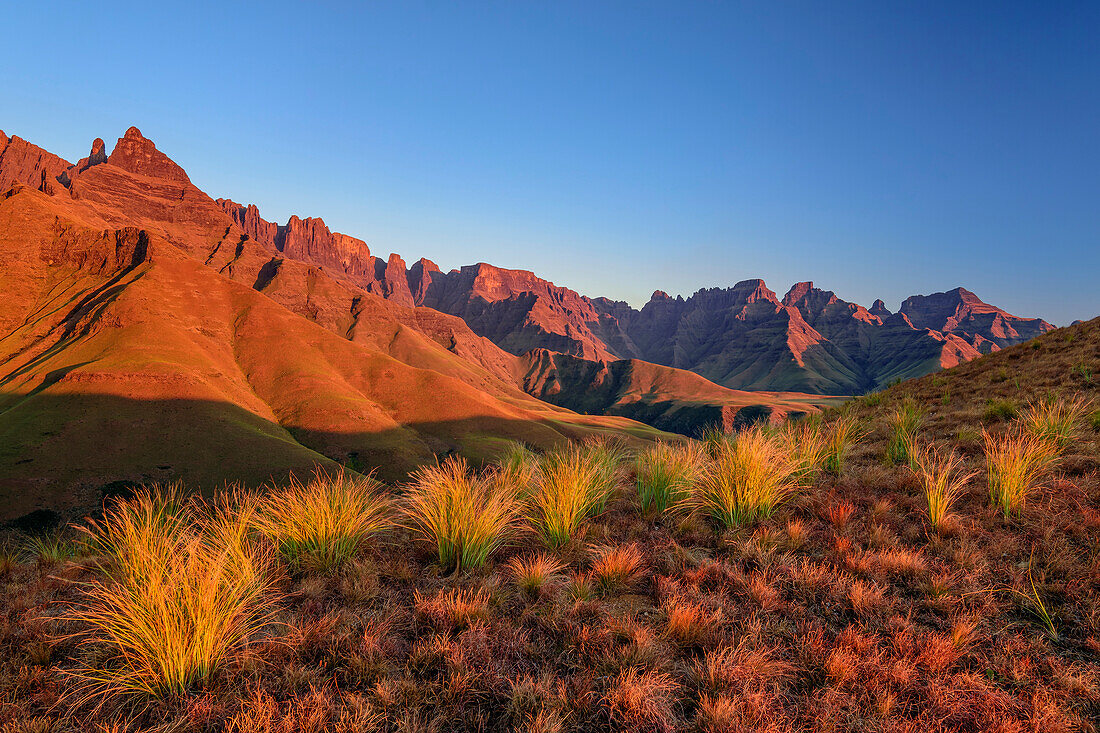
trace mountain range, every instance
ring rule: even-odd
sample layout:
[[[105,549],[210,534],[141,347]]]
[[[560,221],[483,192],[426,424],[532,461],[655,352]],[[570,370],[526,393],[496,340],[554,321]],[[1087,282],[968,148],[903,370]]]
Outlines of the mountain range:
[[[132,126],[109,152],[100,138],[75,165],[19,137],[0,133],[0,250],[4,303],[0,310],[0,489],[7,517],[51,505],[89,503],[114,484],[180,478],[207,488],[229,479],[252,484],[319,466],[351,465],[392,480],[441,455],[459,453],[477,461],[495,455],[508,439],[539,448],[597,433],[635,442],[773,415],[811,411],[845,396],[956,364],[1050,330],[1048,322],[1009,315],[963,289],[907,299],[893,315],[879,301],[869,310],[802,282],[780,299],[758,279],[675,298],[659,292],[640,310],[603,298],[589,298],[525,272],[478,264],[446,272],[424,258],[408,266],[399,255],[377,258],[363,240],[331,231],[320,218],[292,216],[285,225],[263,220],[257,207],[211,197],[193,185],[185,171]]]

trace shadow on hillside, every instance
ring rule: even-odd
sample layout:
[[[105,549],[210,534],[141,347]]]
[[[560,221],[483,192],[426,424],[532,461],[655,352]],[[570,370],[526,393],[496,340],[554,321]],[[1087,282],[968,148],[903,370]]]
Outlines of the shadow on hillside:
[[[386,482],[400,482],[416,467],[450,454],[461,454],[477,464],[495,457],[510,439],[541,449],[594,434],[618,434],[633,442],[655,434],[643,426],[626,432],[610,425],[613,419],[548,412],[543,418],[528,420],[475,415],[459,420],[410,423],[372,431],[346,432],[315,426],[274,422],[231,403],[200,400],[136,400],[113,395],[0,395],[0,523],[23,518],[29,529],[50,522],[52,517],[32,512],[58,512],[67,516],[99,507],[105,495],[127,491],[140,484],[180,480],[207,493],[230,482],[252,487],[309,473],[318,465],[333,471],[342,465],[375,475]]]

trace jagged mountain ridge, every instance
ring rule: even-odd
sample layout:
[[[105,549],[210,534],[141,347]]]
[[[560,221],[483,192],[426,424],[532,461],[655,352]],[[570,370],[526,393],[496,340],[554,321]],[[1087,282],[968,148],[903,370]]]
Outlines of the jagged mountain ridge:
[[[374,257],[361,239],[350,249],[318,219],[291,219],[285,227],[261,219],[257,208],[219,200],[247,232],[300,259],[334,270],[366,290],[397,302],[427,307],[461,317],[475,332],[515,355],[542,348],[589,360],[612,361],[635,359],[692,371],[730,389],[799,391],[827,395],[855,394],[954,365],[1048,332],[1054,327],[1041,319],[1017,317],[982,301],[966,288],[905,299],[898,313],[891,313],[879,299],[868,309],[806,282],[796,283],[781,300],[760,280],[745,280],[729,288],[703,288],[687,299],[656,291],[642,310],[605,298],[590,298],[543,279],[529,271],[505,269],[482,262],[446,272],[425,258],[408,268],[396,253],[385,260]],[[312,247],[294,246],[302,221],[310,222]]]
[[[110,152],[99,138],[76,165],[14,136],[0,135],[0,258],[0,286],[9,295],[0,314],[0,520],[39,508],[94,504],[102,486],[178,478],[207,489],[226,481],[255,485],[267,479],[348,462],[392,480],[442,455],[457,453],[478,461],[491,457],[511,439],[539,448],[598,433],[635,443],[670,436],[625,416],[633,414],[658,427],[696,433],[699,420],[734,422],[746,406],[757,414],[815,410],[820,401],[809,396],[736,392],[673,368],[651,364],[611,365],[578,359],[582,368],[535,370],[529,359],[504,350],[456,316],[414,303],[444,296],[436,267],[424,259],[408,269],[396,254],[382,262],[360,240],[331,232],[320,219],[292,218],[286,226],[267,224],[255,209],[213,199],[192,184],[185,171],[131,127]],[[614,371],[614,392],[608,392],[603,374]],[[569,405],[604,414],[580,416]]]

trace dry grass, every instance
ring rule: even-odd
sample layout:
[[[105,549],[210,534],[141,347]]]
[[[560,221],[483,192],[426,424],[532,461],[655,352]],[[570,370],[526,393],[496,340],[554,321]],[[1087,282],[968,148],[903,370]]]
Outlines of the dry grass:
[[[453,628],[464,628],[477,621],[486,619],[489,614],[489,593],[484,589],[473,590],[454,588],[448,590],[441,590],[432,597],[425,597],[418,591],[414,593],[414,607],[417,612],[431,621],[436,627]]]
[[[780,439],[765,429],[755,427],[743,431],[734,439],[716,445],[714,458],[699,480],[693,501],[696,507],[723,527],[730,528],[749,523],[761,517],[770,517],[777,507],[795,488],[791,459]]]
[[[827,438],[818,420],[804,419],[786,423],[780,433],[780,438],[790,459],[792,477],[797,486],[806,487],[812,485],[824,466],[828,450]]]
[[[825,429],[826,433],[824,466],[825,470],[838,477],[843,471],[850,452],[855,445],[863,436],[864,432],[855,416],[851,415],[842,415],[834,420]]]
[[[477,477],[462,458],[449,457],[439,465],[419,469],[413,476],[403,507],[406,525],[417,535],[434,544],[440,565],[446,570],[482,567],[491,554],[519,530],[520,505],[515,488],[492,477]]]
[[[294,571],[330,572],[340,567],[353,557],[370,538],[392,527],[392,504],[383,492],[381,484],[370,477],[346,472],[333,475],[318,471],[306,485],[293,478],[285,489],[273,491],[263,498],[254,517],[255,527],[278,548],[280,554]]]
[[[548,588],[564,579],[562,572],[565,568],[564,564],[552,556],[546,553],[541,553],[528,558],[514,557],[508,561],[507,566],[513,577],[517,586],[526,594],[531,597],[536,597],[542,594]]]
[[[912,400],[905,401],[889,415],[890,436],[887,443],[886,458],[888,463],[904,465],[914,467],[912,452],[918,433],[924,419],[924,410]]]
[[[652,447],[641,452],[635,460],[636,481],[640,506],[644,515],[650,517],[685,509],[690,503],[692,490],[704,464],[705,454],[700,443],[692,442],[674,443],[658,442]]]
[[[66,675],[90,668],[101,677],[123,668],[123,657],[111,641],[83,644],[69,635],[91,629],[64,612],[87,599],[88,582],[116,583],[108,544],[89,542],[75,562],[40,563],[23,552],[0,577],[0,728],[19,730],[464,731],[755,730],[1088,731],[1100,717],[1100,583],[1095,545],[1100,516],[1100,437],[1083,428],[1047,474],[1043,501],[1028,498],[1019,521],[1004,521],[1001,510],[989,510],[979,478],[943,505],[944,531],[931,531],[932,510],[920,476],[882,464],[890,436],[884,419],[909,397],[926,412],[919,438],[940,450],[924,461],[936,490],[985,465],[979,424],[988,399],[1033,403],[1043,394],[1091,395],[1072,365],[1094,362],[1100,348],[1100,320],[1068,342],[1059,331],[1041,339],[1042,347],[1012,348],[860,400],[841,413],[877,429],[846,455],[841,475],[824,472],[804,481],[794,467],[786,478],[804,484],[774,518],[726,531],[695,511],[664,521],[644,521],[622,471],[591,471],[610,485],[604,511],[594,500],[569,544],[557,551],[540,550],[540,538],[516,534],[505,560],[491,554],[481,569],[448,576],[415,545],[421,532],[399,524],[380,547],[327,574],[275,573],[278,623],[240,643],[186,692],[132,703],[109,695],[102,708],[75,707]],[[274,547],[236,520],[214,530],[209,518],[242,506],[228,501],[149,512],[146,526],[181,521],[190,538],[274,552]],[[515,463],[469,477],[507,487],[527,509],[543,460],[517,448]],[[769,436],[797,464],[787,427]],[[988,429],[999,441],[1003,432],[1031,437],[1019,424],[997,424]]]
[[[615,486],[614,474],[617,457],[603,447],[570,446],[545,454],[526,502],[526,517],[548,546],[556,548],[566,544],[590,518],[602,512]]]
[[[1044,438],[1022,430],[1013,430],[1000,435],[994,435],[987,431],[983,432],[985,447],[986,471],[991,499],[994,505],[1000,507],[1006,516],[1019,511],[1029,497],[1038,489],[1057,460],[1057,449],[1054,443]]]
[[[952,505],[965,489],[971,479],[979,473],[975,471],[965,471],[965,460],[953,450],[944,452],[931,447],[914,448],[910,454],[913,470],[921,485],[923,492],[930,524],[939,532],[943,529],[945,520]]]
[[[591,575],[601,592],[606,594],[628,588],[640,581],[644,574],[645,568],[643,555],[639,547],[633,544],[614,547],[598,547],[592,549],[593,559],[591,566]]]
[[[621,730],[668,732],[675,729],[674,696],[677,685],[669,675],[654,671],[642,671],[634,667],[630,667],[617,675],[612,681],[605,698],[612,722]]]
[[[83,587],[83,601],[72,610],[70,618],[79,625],[82,645],[105,648],[111,662],[75,668],[72,672],[80,682],[82,696],[134,695],[155,696],[185,692],[211,675],[244,648],[251,637],[270,620],[272,615],[270,557],[247,538],[254,508],[249,503],[210,516],[199,506],[176,507],[153,489],[108,509],[102,520],[88,523],[83,529],[91,545],[104,554],[99,566],[102,575]]]
[[[1033,401],[1019,418],[1025,430],[1032,435],[1050,442],[1061,452],[1072,444],[1080,423],[1090,408],[1090,401],[1082,396],[1066,399],[1049,396]]]

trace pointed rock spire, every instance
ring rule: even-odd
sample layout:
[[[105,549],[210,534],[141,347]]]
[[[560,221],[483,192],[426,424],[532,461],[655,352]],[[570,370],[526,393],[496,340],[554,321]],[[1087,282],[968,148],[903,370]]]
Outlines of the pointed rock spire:
[[[188,176],[183,169],[162,152],[157,149],[154,143],[143,136],[137,127],[131,126],[123,137],[119,139],[107,162],[132,173],[158,179],[190,183]]]

